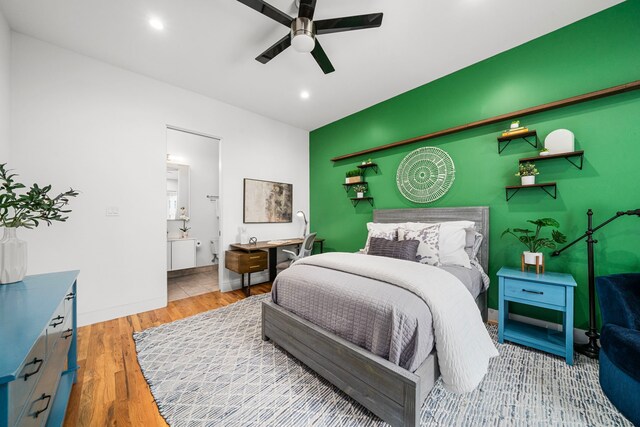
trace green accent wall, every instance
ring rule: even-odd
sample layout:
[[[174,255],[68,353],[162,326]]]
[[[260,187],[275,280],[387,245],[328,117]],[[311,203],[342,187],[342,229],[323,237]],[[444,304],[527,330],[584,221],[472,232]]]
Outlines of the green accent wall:
[[[640,79],[640,0],[629,0],[619,5],[313,131],[310,136],[310,184],[311,228],[326,239],[325,248],[330,251],[356,251],[364,246],[367,222],[371,221],[373,209],[490,205],[490,274],[492,281],[489,297],[489,306],[496,309],[498,288],[495,274],[502,265],[518,267],[523,246],[510,238],[499,237],[505,228],[523,226],[528,218],[553,217],[561,223],[561,229],[571,240],[586,231],[586,209],[594,209],[594,223],[598,224],[621,210],[640,208],[640,90],[522,118],[522,124],[538,131],[541,141],[553,130],[565,127],[576,134],[576,149],[585,150],[585,169],[579,170],[563,159],[551,160],[538,164],[538,182],[557,181],[559,197],[555,200],[538,189],[522,190],[509,201],[505,201],[505,185],[517,185],[520,179],[514,176],[519,158],[536,155],[536,151],[524,141],[513,141],[499,156],[496,138],[510,123],[487,126],[428,141],[375,153],[370,157],[380,165],[380,174],[368,173],[370,195],[375,198],[373,208],[366,201],[353,208],[342,186],[346,172],[370,156],[332,163],[332,157],[416,136],[508,112]],[[457,167],[455,181],[450,191],[439,201],[426,205],[412,204],[400,194],[396,185],[396,171],[401,160],[412,150],[429,145],[441,148],[449,153]],[[640,217],[622,217],[597,234],[596,273],[600,275],[622,272],[640,272]],[[547,270],[572,273],[578,282],[576,293],[576,327],[586,328],[588,323],[586,244],[579,243],[558,258],[547,257]],[[516,312],[560,323],[560,317],[555,313],[516,307]]]

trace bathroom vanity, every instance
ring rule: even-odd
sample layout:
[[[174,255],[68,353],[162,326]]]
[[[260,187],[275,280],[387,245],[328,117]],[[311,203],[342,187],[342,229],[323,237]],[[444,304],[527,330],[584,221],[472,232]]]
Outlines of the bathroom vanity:
[[[168,239],[167,244],[167,271],[173,271],[196,267],[196,239],[192,238],[179,238],[174,239]]]

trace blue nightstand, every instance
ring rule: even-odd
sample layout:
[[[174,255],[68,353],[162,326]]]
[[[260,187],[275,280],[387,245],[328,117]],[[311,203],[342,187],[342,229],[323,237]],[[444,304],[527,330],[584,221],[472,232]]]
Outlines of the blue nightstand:
[[[568,365],[573,365],[573,329],[574,307],[574,290],[576,283],[573,277],[567,274],[549,272],[538,274],[502,267],[497,274],[499,278],[499,342],[502,343],[506,340],[531,347],[564,357]],[[509,302],[515,302],[559,311],[563,312],[563,331],[559,332],[509,319],[508,312]]]

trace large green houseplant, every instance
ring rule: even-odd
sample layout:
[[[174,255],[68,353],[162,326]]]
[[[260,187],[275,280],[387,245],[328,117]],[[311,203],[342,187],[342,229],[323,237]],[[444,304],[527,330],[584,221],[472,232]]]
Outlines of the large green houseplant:
[[[529,250],[523,252],[524,256],[524,260],[526,264],[536,265],[536,257],[542,260],[543,255],[540,251],[544,248],[551,249],[555,249],[557,243],[566,243],[566,236],[558,230],[560,225],[558,221],[552,218],[541,218],[533,220],[526,221],[536,226],[535,230],[524,228],[520,228],[506,229],[502,234],[502,238],[506,235],[512,235]],[[551,237],[543,237],[541,234],[542,230],[547,227],[552,228],[551,233]]]
[[[43,223],[50,225],[54,222],[65,222],[68,218],[67,214],[72,211],[65,208],[71,198],[77,196],[78,192],[72,189],[54,196],[50,195],[52,189],[51,185],[41,186],[34,183],[27,189],[26,185],[16,181],[17,174],[8,169],[5,163],[0,165],[0,227],[4,227],[4,235],[0,243],[0,284],[14,283],[23,279],[26,273],[27,265],[27,246],[25,242],[17,238],[16,230],[21,227],[31,229],[37,227]]]

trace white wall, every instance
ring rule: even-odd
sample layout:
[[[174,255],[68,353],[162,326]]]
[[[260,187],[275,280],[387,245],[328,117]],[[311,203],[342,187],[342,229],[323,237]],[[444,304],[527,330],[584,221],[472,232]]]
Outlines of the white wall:
[[[190,237],[198,239],[202,244],[196,251],[197,267],[211,265],[212,256],[210,248],[210,240],[218,241],[219,221],[215,203],[208,199],[206,195],[219,195],[219,140],[176,130],[167,129],[167,153],[180,159],[182,163],[189,165],[190,176],[189,183],[189,205],[187,215],[190,219],[187,225]],[[167,227],[170,236],[178,236],[182,221],[167,221]]]
[[[294,210],[308,210],[308,132],[74,53],[17,33],[12,33],[12,162],[25,180],[53,184],[57,191],[72,186],[82,192],[73,202],[70,222],[20,233],[29,243],[29,274],[80,268],[79,295],[79,322],[85,324],[166,306],[166,235],[165,198],[166,126],[170,125],[221,137],[222,176],[221,183],[223,249],[237,239],[237,231],[242,222],[242,178],[248,177],[294,183]],[[249,232],[265,240],[301,234],[302,225],[295,221],[290,224],[268,224],[249,226]],[[239,278],[222,269],[221,290],[238,287]],[[120,216],[105,217],[105,207],[119,207]]]
[[[11,41],[11,31],[1,11],[0,12],[0,163],[7,163],[10,159],[10,63]]]

